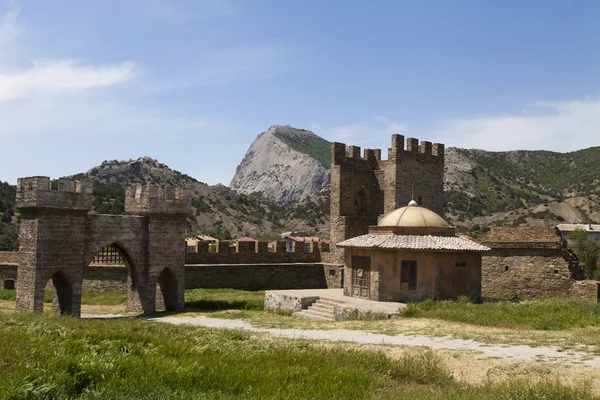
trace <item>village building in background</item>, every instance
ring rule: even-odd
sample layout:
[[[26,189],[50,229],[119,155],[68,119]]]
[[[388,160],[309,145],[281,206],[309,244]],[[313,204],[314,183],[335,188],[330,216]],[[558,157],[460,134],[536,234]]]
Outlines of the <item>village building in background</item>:
[[[210,236],[206,235],[197,235],[190,238],[186,238],[186,248],[187,253],[198,253],[199,251],[198,247],[200,243],[207,243],[210,245],[216,245],[219,241],[219,240]]]

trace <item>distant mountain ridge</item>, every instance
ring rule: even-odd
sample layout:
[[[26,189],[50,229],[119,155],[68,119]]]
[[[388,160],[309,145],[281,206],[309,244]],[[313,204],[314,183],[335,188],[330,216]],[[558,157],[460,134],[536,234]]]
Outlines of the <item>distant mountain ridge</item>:
[[[68,177],[74,179],[88,179],[94,182],[93,198],[95,212],[119,214],[123,212],[124,193],[123,186],[133,184],[147,184],[170,185],[189,189],[192,196],[192,213],[190,213],[188,234],[206,233],[222,239],[240,236],[250,236],[263,239],[277,238],[282,231],[295,230],[314,233],[327,234],[328,220],[323,217],[323,204],[310,202],[310,210],[306,210],[306,205],[284,209],[251,196],[237,193],[222,185],[209,186],[187,175],[174,170],[150,157],[141,157],[135,160],[123,161],[106,161],[86,172]]]
[[[126,161],[109,161],[70,178],[94,180],[94,209],[101,213],[123,213],[124,184],[149,183],[189,188],[193,195],[188,234],[207,233],[217,237],[250,236],[262,239],[273,239],[286,231],[300,231],[310,235],[328,236],[330,165],[325,165],[330,153],[330,143],[309,131],[276,124],[256,138],[236,172],[248,184],[242,185],[250,194],[239,193],[222,185],[208,186],[149,157]],[[567,153],[532,151],[491,152],[482,150],[448,147],[445,158],[445,216],[459,231],[477,235],[497,225],[520,225],[537,226],[564,223],[600,223],[600,146]],[[16,246],[16,222],[18,214],[14,208],[15,186],[0,182],[0,250],[14,250]]]
[[[495,225],[548,225],[564,222],[587,222],[600,220],[600,205],[597,200],[600,189],[600,146],[567,153],[559,153],[547,151],[520,151],[498,152],[450,147],[445,150],[445,216],[461,231],[477,234]],[[276,125],[257,137],[239,166],[230,186],[232,190],[247,194],[252,193],[266,201],[282,204],[292,204],[305,198],[319,198],[329,186],[329,175],[323,176],[323,170],[318,170],[318,190],[314,189],[314,182],[305,178],[293,180],[289,176],[309,177],[315,164],[306,161],[302,164],[296,163],[290,155],[295,151],[313,159],[322,167],[330,168],[330,142],[308,131],[287,126]],[[301,196],[289,194],[303,188]],[[288,190],[282,190],[283,182],[289,182]]]

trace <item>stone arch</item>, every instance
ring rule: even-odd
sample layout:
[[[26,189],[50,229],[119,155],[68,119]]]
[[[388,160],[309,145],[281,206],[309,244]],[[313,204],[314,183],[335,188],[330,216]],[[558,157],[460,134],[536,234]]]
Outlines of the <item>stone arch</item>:
[[[124,267],[126,271],[126,282],[127,304],[126,308],[128,312],[135,312],[143,310],[140,298],[140,292],[142,284],[139,275],[139,269],[135,262],[127,250],[125,245],[119,241],[111,241],[109,240],[96,245],[93,249],[96,250],[91,252],[87,255],[86,262],[84,266],[84,279],[88,280],[95,271],[90,268],[94,266],[94,261],[103,250],[109,248],[117,252],[119,257],[123,262]],[[112,266],[104,265],[108,268],[116,268]],[[105,274],[110,271],[104,271]]]
[[[169,268],[164,268],[158,276],[156,290],[156,311],[176,311],[179,309],[178,304],[178,282],[175,273]]]
[[[55,314],[66,315],[72,315],[73,313],[74,298],[73,293],[73,286],[68,277],[61,269],[52,275],[49,281],[51,281],[54,288],[53,301],[53,310]]]

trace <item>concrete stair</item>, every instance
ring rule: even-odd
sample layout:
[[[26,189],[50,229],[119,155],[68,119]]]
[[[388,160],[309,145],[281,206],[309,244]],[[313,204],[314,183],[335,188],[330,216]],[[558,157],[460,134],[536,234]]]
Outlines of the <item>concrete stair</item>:
[[[328,321],[335,321],[334,312],[334,306],[338,304],[343,304],[343,301],[333,299],[325,298],[321,298],[305,309],[301,310],[294,313],[295,316],[297,316],[308,319]]]

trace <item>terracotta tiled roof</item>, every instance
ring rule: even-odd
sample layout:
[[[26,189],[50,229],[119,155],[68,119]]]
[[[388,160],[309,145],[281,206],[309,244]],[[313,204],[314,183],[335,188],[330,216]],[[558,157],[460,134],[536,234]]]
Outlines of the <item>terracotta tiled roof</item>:
[[[236,242],[257,242],[257,240],[250,237],[241,237],[234,240]]]
[[[217,239],[207,235],[199,235],[195,237],[195,238],[202,241],[217,241]]]
[[[557,243],[561,243],[561,237],[557,233],[555,227],[494,227],[482,237],[478,238],[478,242],[483,243],[520,243],[524,242],[531,243],[536,242]]]
[[[319,237],[312,237],[292,236],[284,236],[284,239],[289,239],[296,242],[319,242]]]
[[[479,244],[470,240],[455,236],[439,236],[401,235],[389,234],[385,235],[377,234],[368,234],[352,238],[337,244],[338,247],[349,248],[367,248],[390,249],[422,250],[443,251],[468,251],[481,252],[491,250],[487,247]]]

